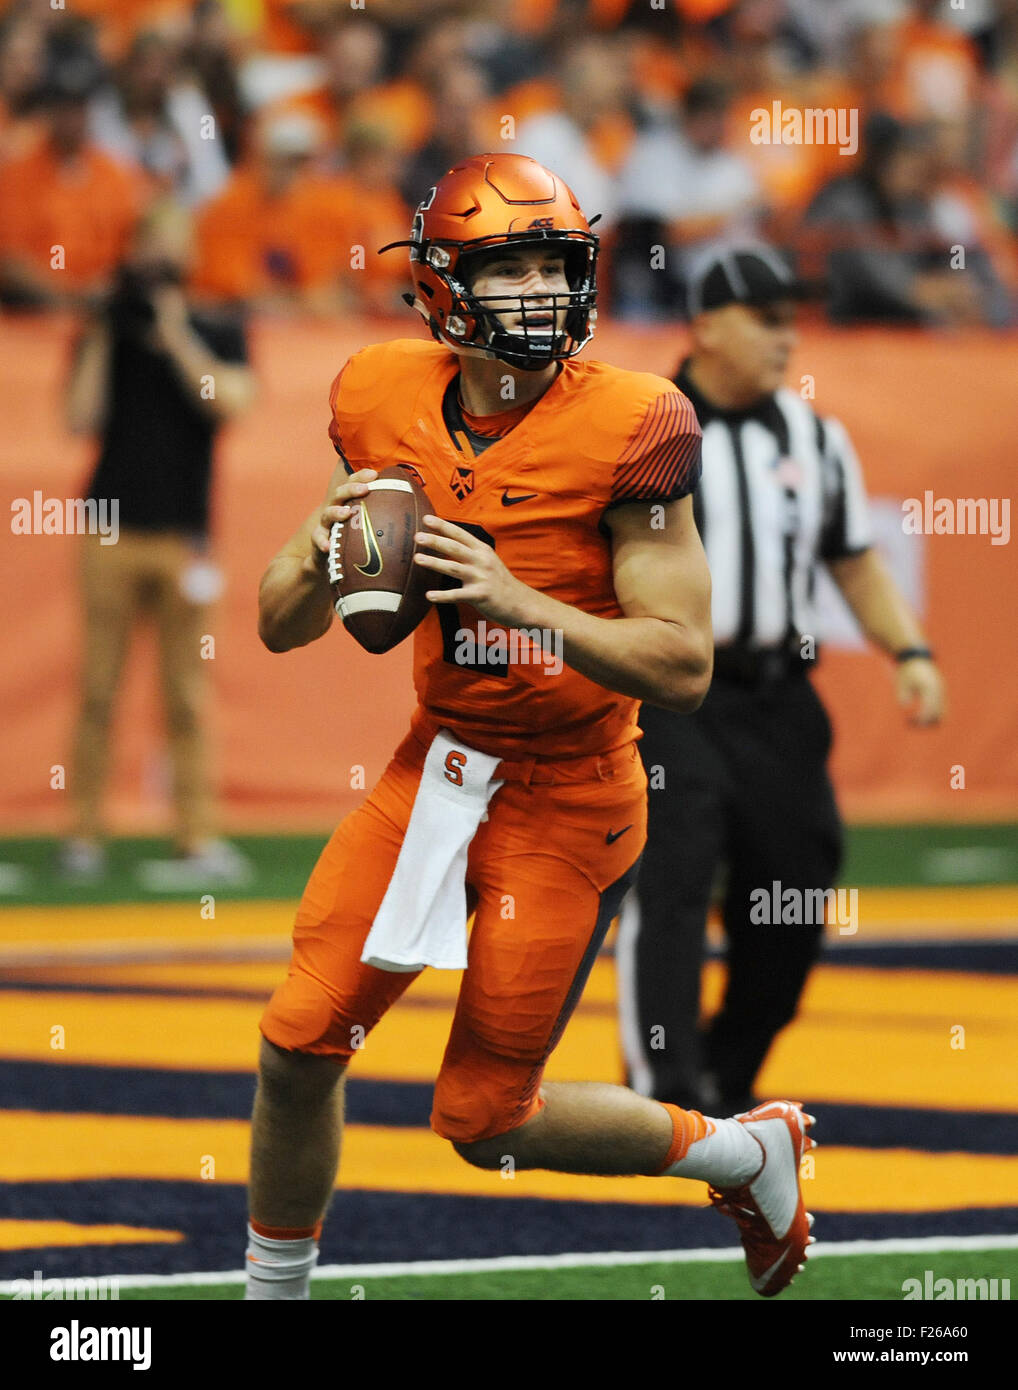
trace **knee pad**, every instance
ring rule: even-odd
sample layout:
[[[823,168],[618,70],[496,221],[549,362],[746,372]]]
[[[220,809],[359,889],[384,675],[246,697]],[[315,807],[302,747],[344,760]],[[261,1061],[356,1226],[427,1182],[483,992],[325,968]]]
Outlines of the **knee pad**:
[[[358,1036],[357,1025],[347,1025],[328,992],[308,975],[292,972],[274,993],[260,1021],[260,1031],[269,1042],[286,1051],[303,1052],[319,1056],[330,1056],[346,1063],[363,1042],[363,1036]]]
[[[436,1083],[430,1124],[435,1133],[454,1142],[471,1143],[503,1134],[523,1124],[543,1107],[538,1093],[543,1067],[532,1062],[519,1063],[492,1056],[485,1066],[443,1066]]]

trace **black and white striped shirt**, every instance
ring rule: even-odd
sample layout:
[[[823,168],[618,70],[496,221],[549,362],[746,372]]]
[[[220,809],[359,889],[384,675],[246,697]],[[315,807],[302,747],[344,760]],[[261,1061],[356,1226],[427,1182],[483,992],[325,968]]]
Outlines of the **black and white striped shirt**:
[[[694,493],[694,512],[712,575],[712,616],[716,646],[746,651],[797,645],[800,635],[816,635],[814,596],[817,564],[863,552],[871,545],[866,493],[859,464],[846,430],[837,419],[820,417],[796,392],[783,388],[746,410],[726,411],[709,404],[689,379],[685,361],[674,380],[694,405],[703,433],[701,482]]]

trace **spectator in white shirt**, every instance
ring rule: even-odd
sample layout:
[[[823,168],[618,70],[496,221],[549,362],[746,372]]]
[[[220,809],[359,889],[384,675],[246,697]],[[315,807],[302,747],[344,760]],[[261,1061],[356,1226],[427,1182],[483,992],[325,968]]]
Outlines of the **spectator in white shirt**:
[[[196,206],[218,193],[230,172],[223,141],[210,123],[212,107],[208,98],[197,85],[179,75],[176,44],[158,32],[142,32],[136,37],[124,60],[115,83],[101,90],[92,100],[89,117],[92,140],[108,153],[145,169],[167,193],[174,193],[185,205]]]
[[[599,120],[614,113],[625,114],[629,80],[621,49],[601,37],[581,40],[566,51],[560,74],[561,108],[529,117],[518,126],[515,141],[507,144],[514,152],[532,157],[564,178],[583,208],[602,214],[598,232],[602,235],[614,225],[617,215],[615,178],[600,160],[592,135]]]
[[[685,282],[687,270],[708,245],[749,241],[759,234],[763,202],[760,187],[747,161],[726,147],[729,93],[723,85],[712,79],[700,79],[690,87],[684,100],[681,129],[673,125],[653,127],[638,136],[621,176],[618,193],[621,217],[642,224],[646,235],[653,237],[644,252],[659,244],[665,251],[665,266],[652,265],[642,292],[634,272],[625,309],[635,310],[641,293],[654,301],[664,289],[665,278],[652,272],[664,268],[673,282]]]

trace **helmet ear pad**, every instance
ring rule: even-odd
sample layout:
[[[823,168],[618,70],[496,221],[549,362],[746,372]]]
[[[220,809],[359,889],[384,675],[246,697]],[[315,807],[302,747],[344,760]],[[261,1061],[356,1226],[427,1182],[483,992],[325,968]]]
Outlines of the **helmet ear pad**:
[[[449,332],[453,340],[468,343],[479,335],[480,325],[475,314],[471,313],[468,299],[459,293],[460,283],[455,264],[447,271],[437,271],[425,262],[415,267],[415,286],[418,298],[426,307],[434,335],[442,341],[442,330],[448,329],[449,321],[453,320],[453,327]]]

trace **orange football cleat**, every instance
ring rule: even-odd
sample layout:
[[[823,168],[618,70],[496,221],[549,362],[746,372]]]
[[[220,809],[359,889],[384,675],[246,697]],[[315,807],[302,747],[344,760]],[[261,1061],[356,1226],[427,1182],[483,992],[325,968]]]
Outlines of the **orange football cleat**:
[[[736,1117],[760,1143],[764,1160],[756,1176],[740,1188],[709,1189],[711,1204],[737,1222],[747,1262],[750,1283],[756,1292],[768,1298],[782,1291],[805,1265],[807,1247],[815,1241],[810,1232],[814,1217],[806,1211],[801,1189],[800,1164],[805,1153],[816,1145],[806,1132],[816,1121],[804,1113],[800,1102],[770,1101]]]

